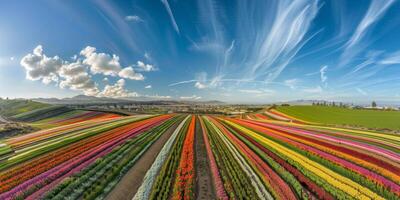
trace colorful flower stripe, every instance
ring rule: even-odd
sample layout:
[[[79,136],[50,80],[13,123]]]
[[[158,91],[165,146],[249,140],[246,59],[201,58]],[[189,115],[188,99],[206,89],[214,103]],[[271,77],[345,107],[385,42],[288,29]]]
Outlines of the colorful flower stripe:
[[[193,199],[194,197],[193,189],[195,172],[194,169],[194,137],[195,131],[196,117],[192,115],[192,117],[184,142],[179,165],[176,174],[175,182],[174,187],[174,192],[171,198],[177,200],[184,199]]]
[[[269,112],[281,117],[291,120],[293,122],[300,124],[319,124],[317,123],[311,122],[299,119],[292,116],[287,115],[275,109],[270,109]]]
[[[228,199],[228,197],[224,189],[224,187],[216,162],[215,158],[212,152],[209,140],[207,136],[207,129],[206,129],[202,118],[200,118],[200,123],[202,131],[202,133],[206,149],[208,158],[209,159],[210,167],[214,184],[216,192],[216,195],[217,199],[226,200]]]
[[[352,160],[357,163],[362,164],[366,167],[392,179],[393,180],[400,180],[400,173],[399,169],[391,164],[379,159],[372,156],[367,152],[363,153],[347,148],[343,145],[336,145],[342,143],[336,139],[336,143],[329,143],[325,140],[318,140],[315,138],[321,138],[325,139],[323,136],[319,135],[312,134],[312,137],[304,137],[311,134],[300,131],[300,133],[294,136],[298,138],[302,138],[309,145],[318,146],[320,149],[332,154],[336,155],[340,155],[342,157],[347,159]],[[289,130],[289,132],[283,132],[286,134],[291,134],[290,128],[284,128],[271,125],[266,126],[272,128],[278,128],[275,130]]]
[[[133,198],[133,200],[145,200],[149,199],[152,187],[153,187],[155,181],[158,174],[169,154],[172,148],[174,143],[177,138],[179,133],[184,125],[186,123],[190,116],[187,116],[179,125],[175,130],[163,147],[157,156],[155,160],[150,168],[146,173],[141,185]]]
[[[272,130],[268,130],[268,134],[274,137],[287,143],[295,146],[300,149],[308,151],[318,156],[322,157],[347,169],[351,170],[379,183],[383,186],[390,189],[393,192],[400,194],[400,186],[393,182],[379,175],[359,166],[345,160],[319,150],[310,146],[308,146],[301,144],[304,143],[308,143],[304,140],[299,140],[301,143],[288,139],[293,137],[284,134],[281,136],[279,132]],[[264,132],[268,129],[262,129],[259,127],[255,127],[250,124],[250,125],[243,122],[238,122],[243,125],[247,125],[247,127],[251,127],[255,130],[262,131],[260,132]]]
[[[262,176],[270,189],[275,194],[275,198],[279,199],[283,199],[292,200],[297,198],[295,196],[288,185],[265,163],[252,151],[242,142],[238,139],[224,127],[218,122],[214,119],[210,120],[226,135],[235,143],[240,151],[244,153],[249,160],[251,164],[255,165],[258,171],[262,172]]]
[[[211,125],[216,132],[219,137],[224,143],[235,159],[239,164],[241,168],[251,180],[251,184],[254,188],[257,194],[260,199],[273,199],[272,195],[267,190],[255,171],[250,167],[245,158],[243,158],[236,148],[233,145],[215,125],[214,123],[211,123]],[[210,122],[208,118],[205,119],[209,122]]]
[[[84,129],[97,126],[101,124],[110,123],[121,120],[127,120],[125,119],[99,119],[101,120],[84,121],[86,122],[76,123],[72,124],[50,129],[40,131],[25,135],[19,137],[13,138],[7,140],[6,143],[10,145],[14,148],[19,148],[30,143],[39,141],[43,139],[43,140],[62,134],[71,132],[80,129]]]
[[[236,124],[229,121],[225,121],[230,125],[246,133],[255,138],[279,152],[285,155],[292,160],[300,164],[312,172],[330,183],[335,187],[345,192],[351,196],[356,197],[362,199],[384,199],[379,196],[368,189],[364,187],[359,185],[351,180],[338,174],[327,168],[318,163],[314,162],[308,158],[289,149],[273,141],[263,137],[256,133],[246,128],[240,126]]]
[[[48,183],[48,179],[44,179],[44,176],[50,177],[50,179],[55,179],[58,175],[56,174],[63,174],[69,168],[64,165],[70,166],[74,166],[79,163],[84,162],[85,159],[91,157],[88,155],[101,155],[101,151],[105,151],[105,148],[114,147],[119,145],[127,139],[131,138],[136,134],[151,127],[156,126],[164,120],[168,119],[170,116],[163,116],[147,120],[141,121],[136,123],[134,127],[129,126],[124,129],[128,132],[123,133],[124,130],[119,129],[111,132],[113,133],[99,142],[104,141],[103,145],[98,145],[100,143],[91,143],[96,145],[95,148],[88,146],[84,146],[88,151],[81,155],[85,155],[84,157],[76,156],[67,156],[64,154],[60,154],[61,159],[58,163],[63,162],[62,157],[69,158],[73,158],[56,169],[61,168],[59,172],[55,173],[54,169],[49,175],[45,173],[38,176],[34,175],[40,173],[44,170],[49,169],[58,165],[57,163],[51,163],[45,162],[40,165],[44,167],[35,166],[34,171],[31,170],[20,173],[14,172],[10,174],[17,174],[10,179],[6,179],[2,178],[2,181],[7,188],[12,187],[17,184],[23,180],[30,180],[24,183],[17,187],[7,193],[1,195],[6,195],[9,193],[14,193],[14,194],[18,191],[25,189],[30,185],[35,184],[33,185],[40,184],[36,181],[41,180]],[[28,179],[34,176],[36,176],[34,179]],[[67,164],[71,162],[77,164]],[[17,178],[22,176],[26,178]],[[136,125],[139,124],[141,124],[141,126]],[[92,154],[90,152],[95,152]],[[14,180],[18,182],[12,181]]]
[[[277,155],[274,153],[268,148],[262,145],[254,139],[247,135],[241,132],[238,132],[239,134],[258,148],[263,152],[265,153],[295,177],[297,178],[297,180],[307,187],[308,191],[309,191],[316,195],[317,198],[322,199],[333,200],[334,198],[327,192],[322,188],[308,178],[299,170],[291,165],[282,158]]]

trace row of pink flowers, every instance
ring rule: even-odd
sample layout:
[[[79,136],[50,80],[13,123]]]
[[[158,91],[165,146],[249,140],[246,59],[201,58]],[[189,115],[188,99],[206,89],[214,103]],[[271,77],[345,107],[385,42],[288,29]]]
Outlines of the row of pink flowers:
[[[332,162],[341,165],[341,166],[351,170],[351,171],[356,172],[366,177],[379,183],[388,188],[393,192],[400,193],[400,186],[382,176],[362,167],[346,160],[335,156],[310,146],[305,145],[299,142],[289,139],[286,137],[275,134],[272,132],[268,132],[268,135],[278,139],[284,141],[297,147],[298,148],[305,150]],[[246,124],[257,130],[265,133],[267,131],[261,128],[265,126],[265,125],[261,123],[255,122],[237,122],[242,124]],[[258,127],[253,125],[259,125]]]

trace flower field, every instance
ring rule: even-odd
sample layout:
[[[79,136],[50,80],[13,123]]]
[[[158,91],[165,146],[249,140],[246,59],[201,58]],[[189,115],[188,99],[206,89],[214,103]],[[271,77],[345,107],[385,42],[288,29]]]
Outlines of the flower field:
[[[137,187],[132,187],[133,195],[127,195],[125,199],[195,199],[204,188],[198,184],[196,174],[197,167],[196,158],[199,154],[194,150],[197,145],[202,145],[206,153],[207,167],[210,171],[213,199],[400,199],[400,135],[311,125],[301,122],[282,120],[285,116],[278,113],[254,114],[239,118],[205,115],[187,115],[119,116],[84,111],[71,113],[62,119],[50,119],[44,122],[57,124],[56,127],[0,141],[0,199],[108,199],[111,192],[116,188],[123,187],[122,180],[128,180],[130,172],[138,161],[145,159],[149,164],[139,178]],[[154,148],[154,143],[166,137],[153,158],[146,154]],[[203,138],[201,144],[196,139],[196,133]]]

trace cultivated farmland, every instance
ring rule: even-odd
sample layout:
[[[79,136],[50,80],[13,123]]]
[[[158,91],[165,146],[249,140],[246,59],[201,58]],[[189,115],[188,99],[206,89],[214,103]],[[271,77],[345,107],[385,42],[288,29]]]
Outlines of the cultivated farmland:
[[[292,120],[288,122],[279,113],[259,114],[252,114],[242,119],[213,115],[194,115],[178,114],[123,116],[92,111],[80,111],[72,110],[59,115],[36,121],[35,124],[48,124],[48,128],[32,133],[0,140],[0,199],[196,199],[232,199],[400,199],[400,135],[318,126],[302,121]]]
[[[342,125],[349,125],[366,127],[371,128],[388,128],[394,130],[400,130],[400,112],[398,111],[361,110],[344,108],[328,106],[278,106],[277,111],[295,118],[303,120],[310,122],[325,124]]]

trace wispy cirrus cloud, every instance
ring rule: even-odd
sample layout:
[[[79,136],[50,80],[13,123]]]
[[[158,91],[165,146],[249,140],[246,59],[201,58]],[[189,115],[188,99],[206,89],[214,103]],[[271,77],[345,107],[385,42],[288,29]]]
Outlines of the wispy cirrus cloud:
[[[361,43],[366,39],[367,35],[371,30],[376,23],[383,17],[386,12],[395,1],[396,0],[372,0],[366,13],[360,22],[350,38],[344,45],[344,50],[341,56],[339,63],[339,67],[342,67],[352,61],[353,58],[363,50],[362,47],[365,47],[365,44]]]
[[[320,76],[321,80],[322,83],[326,83],[326,82],[328,78],[326,74],[327,70],[328,70],[328,66],[326,65],[324,66],[322,66],[319,72],[320,72]]]
[[[139,17],[140,16],[134,15],[127,15],[129,16],[125,16],[125,20],[131,22],[143,22],[144,20]]]
[[[379,64],[389,65],[396,64],[400,64],[400,51],[398,51],[387,55],[385,55],[383,59],[379,61]]]
[[[167,11],[170,18],[170,20],[173,26],[175,31],[179,34],[180,33],[179,28],[176,22],[175,18],[168,2],[168,0],[161,0],[161,1],[163,4],[166,10]]]
[[[368,93],[363,90],[359,88],[356,88],[356,91],[364,96],[368,95],[366,94]]]
[[[306,35],[313,20],[317,14],[319,9],[318,5],[318,1],[311,1],[302,0],[298,1],[278,1],[276,7],[271,6],[270,11],[263,11],[268,15],[272,15],[269,13],[273,13],[273,16],[265,16],[265,18],[269,18],[270,20],[265,21],[263,26],[256,30],[255,41],[250,45],[253,45],[251,59],[254,60],[246,69],[249,71],[248,76],[255,78],[260,78],[271,81],[278,77],[307,41]]]

